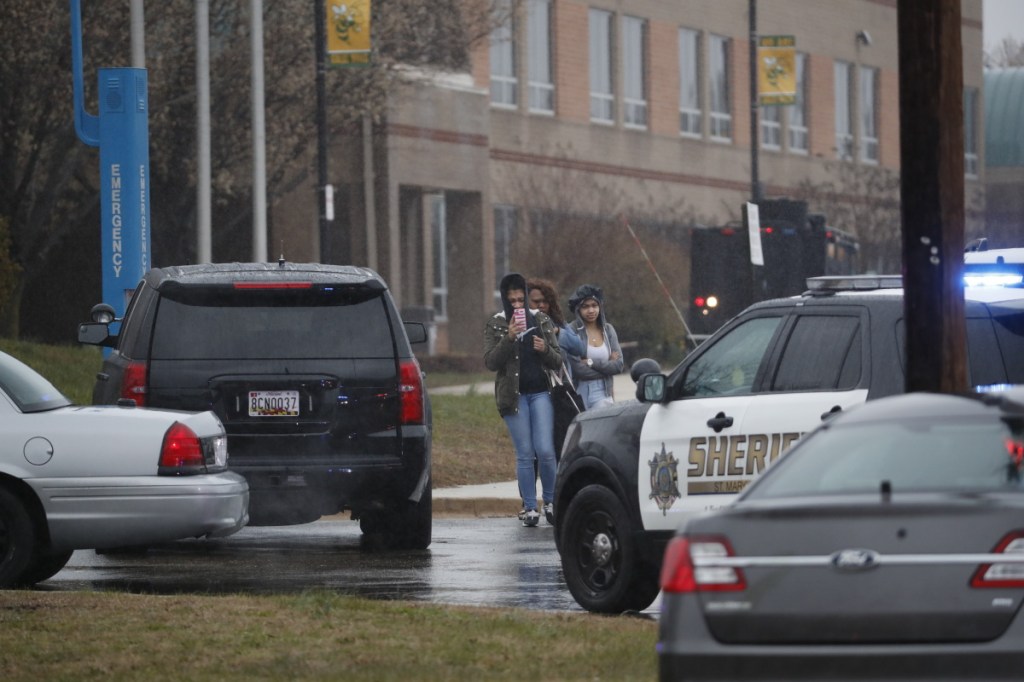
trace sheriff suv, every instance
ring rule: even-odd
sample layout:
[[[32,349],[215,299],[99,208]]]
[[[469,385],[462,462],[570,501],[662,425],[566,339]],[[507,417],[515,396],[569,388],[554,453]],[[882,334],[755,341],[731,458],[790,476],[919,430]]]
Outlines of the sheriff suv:
[[[426,339],[423,324],[402,322],[384,280],[374,271],[361,267],[281,263],[237,263],[155,268],[137,286],[122,321],[113,320],[113,309],[102,303],[93,309],[93,322],[79,325],[79,341],[112,348],[94,385],[93,404],[114,404],[128,399],[138,405],[192,411],[213,410],[227,431],[231,469],[246,477],[250,490],[250,525],[283,525],[304,523],[349,509],[364,533],[393,548],[426,548],[432,540],[431,408],[410,343]]]
[[[634,366],[638,400],[580,414],[569,428],[561,455],[555,492],[556,540],[567,585],[579,604],[592,612],[617,612],[647,608],[659,593],[658,578],[664,547],[684,518],[726,505],[741,489],[818,423],[865,401],[904,392],[905,325],[900,277],[812,277],[804,295],[754,304],[725,325],[667,375],[656,372]],[[1024,382],[1024,288],[968,288],[965,297],[970,382],[977,387]]]

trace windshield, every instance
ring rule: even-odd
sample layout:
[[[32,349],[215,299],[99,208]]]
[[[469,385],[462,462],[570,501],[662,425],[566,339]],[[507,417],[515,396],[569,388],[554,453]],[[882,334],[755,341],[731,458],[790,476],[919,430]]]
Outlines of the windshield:
[[[70,405],[70,401],[47,380],[30,367],[6,353],[0,353],[0,388],[17,406],[23,413],[40,412]]]
[[[1012,489],[1024,492],[1021,482],[1021,455],[1024,450],[1021,425],[991,417],[937,420],[924,418],[830,427],[814,433],[782,460],[777,470],[754,485],[746,496],[747,500],[821,494],[878,492],[887,481],[893,493],[928,491],[974,492]]]

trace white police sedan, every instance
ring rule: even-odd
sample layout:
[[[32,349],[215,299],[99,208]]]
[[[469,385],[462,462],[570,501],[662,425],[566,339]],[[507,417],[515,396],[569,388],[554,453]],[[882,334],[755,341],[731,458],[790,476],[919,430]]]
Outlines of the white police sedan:
[[[40,374],[8,354],[0,353],[0,588],[30,586],[59,572],[76,549],[100,549],[151,544],[190,537],[231,535],[248,523],[248,487],[243,477],[227,471],[226,437],[223,425],[212,412],[191,413],[120,406],[75,406]]]

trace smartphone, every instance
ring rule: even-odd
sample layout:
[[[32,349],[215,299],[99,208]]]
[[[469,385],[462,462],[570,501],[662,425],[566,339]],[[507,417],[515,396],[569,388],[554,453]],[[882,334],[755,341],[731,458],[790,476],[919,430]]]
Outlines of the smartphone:
[[[513,322],[518,325],[525,326],[526,322],[526,312],[525,308],[518,308],[513,311]]]

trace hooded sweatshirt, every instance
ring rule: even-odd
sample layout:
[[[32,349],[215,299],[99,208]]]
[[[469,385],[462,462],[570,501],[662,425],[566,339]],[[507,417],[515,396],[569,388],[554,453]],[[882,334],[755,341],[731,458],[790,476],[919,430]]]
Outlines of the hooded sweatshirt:
[[[495,395],[498,411],[503,416],[517,413],[520,392],[526,394],[547,391],[549,386],[544,370],[548,369],[558,371],[562,362],[562,355],[552,321],[549,316],[539,311],[530,311],[527,305],[527,332],[520,337],[508,339],[508,322],[511,318],[513,309],[508,297],[510,290],[522,290],[528,301],[529,294],[525,277],[518,273],[510,273],[501,280],[500,289],[503,310],[490,318],[484,327],[484,361],[488,369],[496,372]],[[547,347],[543,353],[537,353],[533,348],[533,338],[539,334],[544,338]]]

